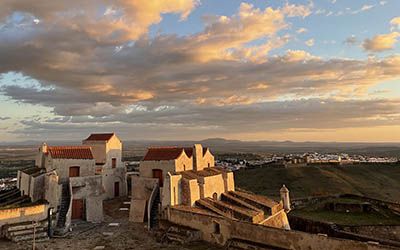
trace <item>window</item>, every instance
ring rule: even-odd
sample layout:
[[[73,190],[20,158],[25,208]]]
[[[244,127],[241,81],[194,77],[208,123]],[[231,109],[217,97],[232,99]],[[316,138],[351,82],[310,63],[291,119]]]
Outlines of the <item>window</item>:
[[[218,194],[217,193],[213,193],[213,198],[214,200],[218,200]]]
[[[214,228],[214,232],[212,233],[216,234],[220,234],[220,224],[218,222],[214,221],[213,224]]]
[[[208,163],[208,168],[210,168],[210,163]]]
[[[186,170],[186,165],[184,163],[183,168],[185,172]]]
[[[116,158],[112,158],[112,168],[116,168]]]
[[[73,166],[69,168],[69,177],[79,177],[80,173],[80,167],[78,166]]]

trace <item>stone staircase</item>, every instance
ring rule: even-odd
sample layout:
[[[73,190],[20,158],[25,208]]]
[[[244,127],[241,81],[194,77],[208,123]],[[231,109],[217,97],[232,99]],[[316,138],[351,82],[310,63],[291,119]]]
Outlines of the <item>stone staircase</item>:
[[[153,196],[154,194],[154,197],[153,201],[149,200],[150,204],[149,205],[151,206],[150,211],[149,225],[149,229],[153,229],[158,227],[159,223],[159,212],[160,194],[159,187],[160,186],[156,185],[153,191],[154,191]]]
[[[0,207],[6,206],[23,204],[30,203],[31,201],[30,197],[26,195],[22,196],[20,190],[19,190],[16,188],[12,188],[12,189],[4,191],[0,193]]]
[[[48,223],[46,218],[45,220],[37,222],[38,223],[32,222],[27,222],[15,224],[7,225],[5,229],[5,238],[6,238],[14,242],[34,241],[33,240],[33,238],[35,238],[35,242],[39,242],[48,240],[49,239],[48,234]]]
[[[69,183],[64,183],[62,186],[62,192],[61,203],[60,205],[58,218],[55,231],[53,232],[57,235],[62,235],[66,233],[67,229],[65,224],[66,222],[66,218],[70,204],[70,200],[71,196],[69,187]]]

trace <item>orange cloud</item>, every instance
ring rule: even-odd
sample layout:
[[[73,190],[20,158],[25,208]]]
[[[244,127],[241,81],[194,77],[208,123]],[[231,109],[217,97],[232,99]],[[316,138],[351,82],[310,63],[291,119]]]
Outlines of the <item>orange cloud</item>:
[[[380,52],[393,49],[395,44],[397,43],[398,37],[400,37],[400,33],[398,32],[391,32],[393,33],[378,35],[376,36],[371,39],[366,39],[363,44],[364,49],[368,51],[375,52]]]

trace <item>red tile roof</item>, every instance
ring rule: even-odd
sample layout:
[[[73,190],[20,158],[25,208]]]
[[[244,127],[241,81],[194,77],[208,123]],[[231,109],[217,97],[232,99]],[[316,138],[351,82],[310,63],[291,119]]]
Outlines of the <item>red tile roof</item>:
[[[92,152],[91,147],[87,146],[49,146],[48,148],[48,152],[51,156],[52,158],[63,159],[94,159]]]
[[[107,141],[115,134],[113,133],[101,133],[97,134],[91,134],[87,139],[86,137],[85,141]]]
[[[154,148],[148,148],[148,150],[146,154],[143,159],[143,161],[147,161],[166,160],[174,160],[178,158],[182,153],[183,152],[183,148],[175,147],[158,147]]]

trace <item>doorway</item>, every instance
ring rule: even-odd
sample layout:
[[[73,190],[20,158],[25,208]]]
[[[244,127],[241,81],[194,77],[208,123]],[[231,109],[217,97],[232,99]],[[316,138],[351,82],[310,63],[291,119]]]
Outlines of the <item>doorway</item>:
[[[119,197],[119,182],[115,182],[114,185],[114,195],[115,197]]]
[[[153,176],[153,178],[157,178],[159,181],[159,186],[162,187],[163,187],[163,173],[161,169],[154,169],[152,170]]]
[[[72,212],[71,219],[83,219],[83,215],[84,201],[81,199],[74,199],[72,202]]]

